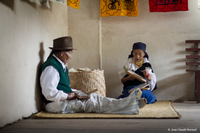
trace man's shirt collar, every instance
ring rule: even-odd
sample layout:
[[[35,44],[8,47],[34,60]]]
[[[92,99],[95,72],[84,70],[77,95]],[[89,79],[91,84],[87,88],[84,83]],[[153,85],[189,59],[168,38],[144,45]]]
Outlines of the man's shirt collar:
[[[53,55],[61,64],[64,70],[65,73],[66,70],[66,66],[57,56],[53,54]]]

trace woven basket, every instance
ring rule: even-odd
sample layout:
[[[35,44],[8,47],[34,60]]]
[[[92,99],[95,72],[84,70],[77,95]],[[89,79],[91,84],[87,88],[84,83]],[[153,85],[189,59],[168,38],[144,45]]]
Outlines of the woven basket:
[[[69,72],[70,84],[72,89],[73,88],[79,90],[81,90],[86,93],[88,93],[97,89],[97,91],[93,93],[96,93],[101,96],[106,96],[106,89],[105,84],[104,71],[102,70],[93,70],[89,71],[79,70],[76,72]]]

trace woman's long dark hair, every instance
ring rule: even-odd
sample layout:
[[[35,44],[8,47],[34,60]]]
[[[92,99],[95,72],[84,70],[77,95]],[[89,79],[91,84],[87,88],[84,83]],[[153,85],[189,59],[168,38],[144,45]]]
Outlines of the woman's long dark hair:
[[[52,50],[47,59],[48,59],[54,54],[56,54],[62,51],[63,50]]]

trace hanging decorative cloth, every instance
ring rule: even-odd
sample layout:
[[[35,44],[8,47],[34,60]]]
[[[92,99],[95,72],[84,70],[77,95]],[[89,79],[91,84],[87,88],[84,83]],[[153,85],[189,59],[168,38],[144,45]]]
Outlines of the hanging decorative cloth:
[[[35,3],[39,6],[41,6],[46,7],[50,9],[49,0],[30,0],[30,2],[34,2]]]
[[[149,4],[150,12],[162,12],[177,11],[187,11],[188,9],[188,0],[149,0]]]
[[[138,0],[101,0],[100,6],[101,10],[100,9],[101,13],[101,17],[118,16],[132,16],[136,17],[138,14]]]
[[[70,7],[77,9],[79,9],[79,0],[67,0],[67,5]]]
[[[59,3],[65,5],[66,5],[66,0],[30,0],[30,2],[34,2],[35,3],[39,6],[41,6],[46,7],[50,9],[50,6],[49,1],[56,2],[54,3]]]

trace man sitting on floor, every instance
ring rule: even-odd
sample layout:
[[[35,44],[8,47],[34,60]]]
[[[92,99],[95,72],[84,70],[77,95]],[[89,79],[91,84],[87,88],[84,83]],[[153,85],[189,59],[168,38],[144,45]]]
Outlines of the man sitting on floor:
[[[104,97],[98,95],[94,93],[90,94],[90,98],[83,101],[78,99],[73,91],[77,90],[70,88],[70,82],[68,74],[68,69],[65,64],[71,59],[71,55],[73,50],[72,39],[69,35],[65,37],[61,37],[53,40],[53,47],[50,47],[52,50],[48,58],[44,63],[41,68],[40,75],[40,84],[42,91],[44,101],[46,105],[45,107],[46,111],[56,113],[69,113],[84,112],[105,113],[128,114],[139,114],[139,106],[142,107],[145,105],[145,101],[141,100],[138,102],[141,96],[141,91],[138,89],[132,92],[129,96],[125,98],[119,99]]]

